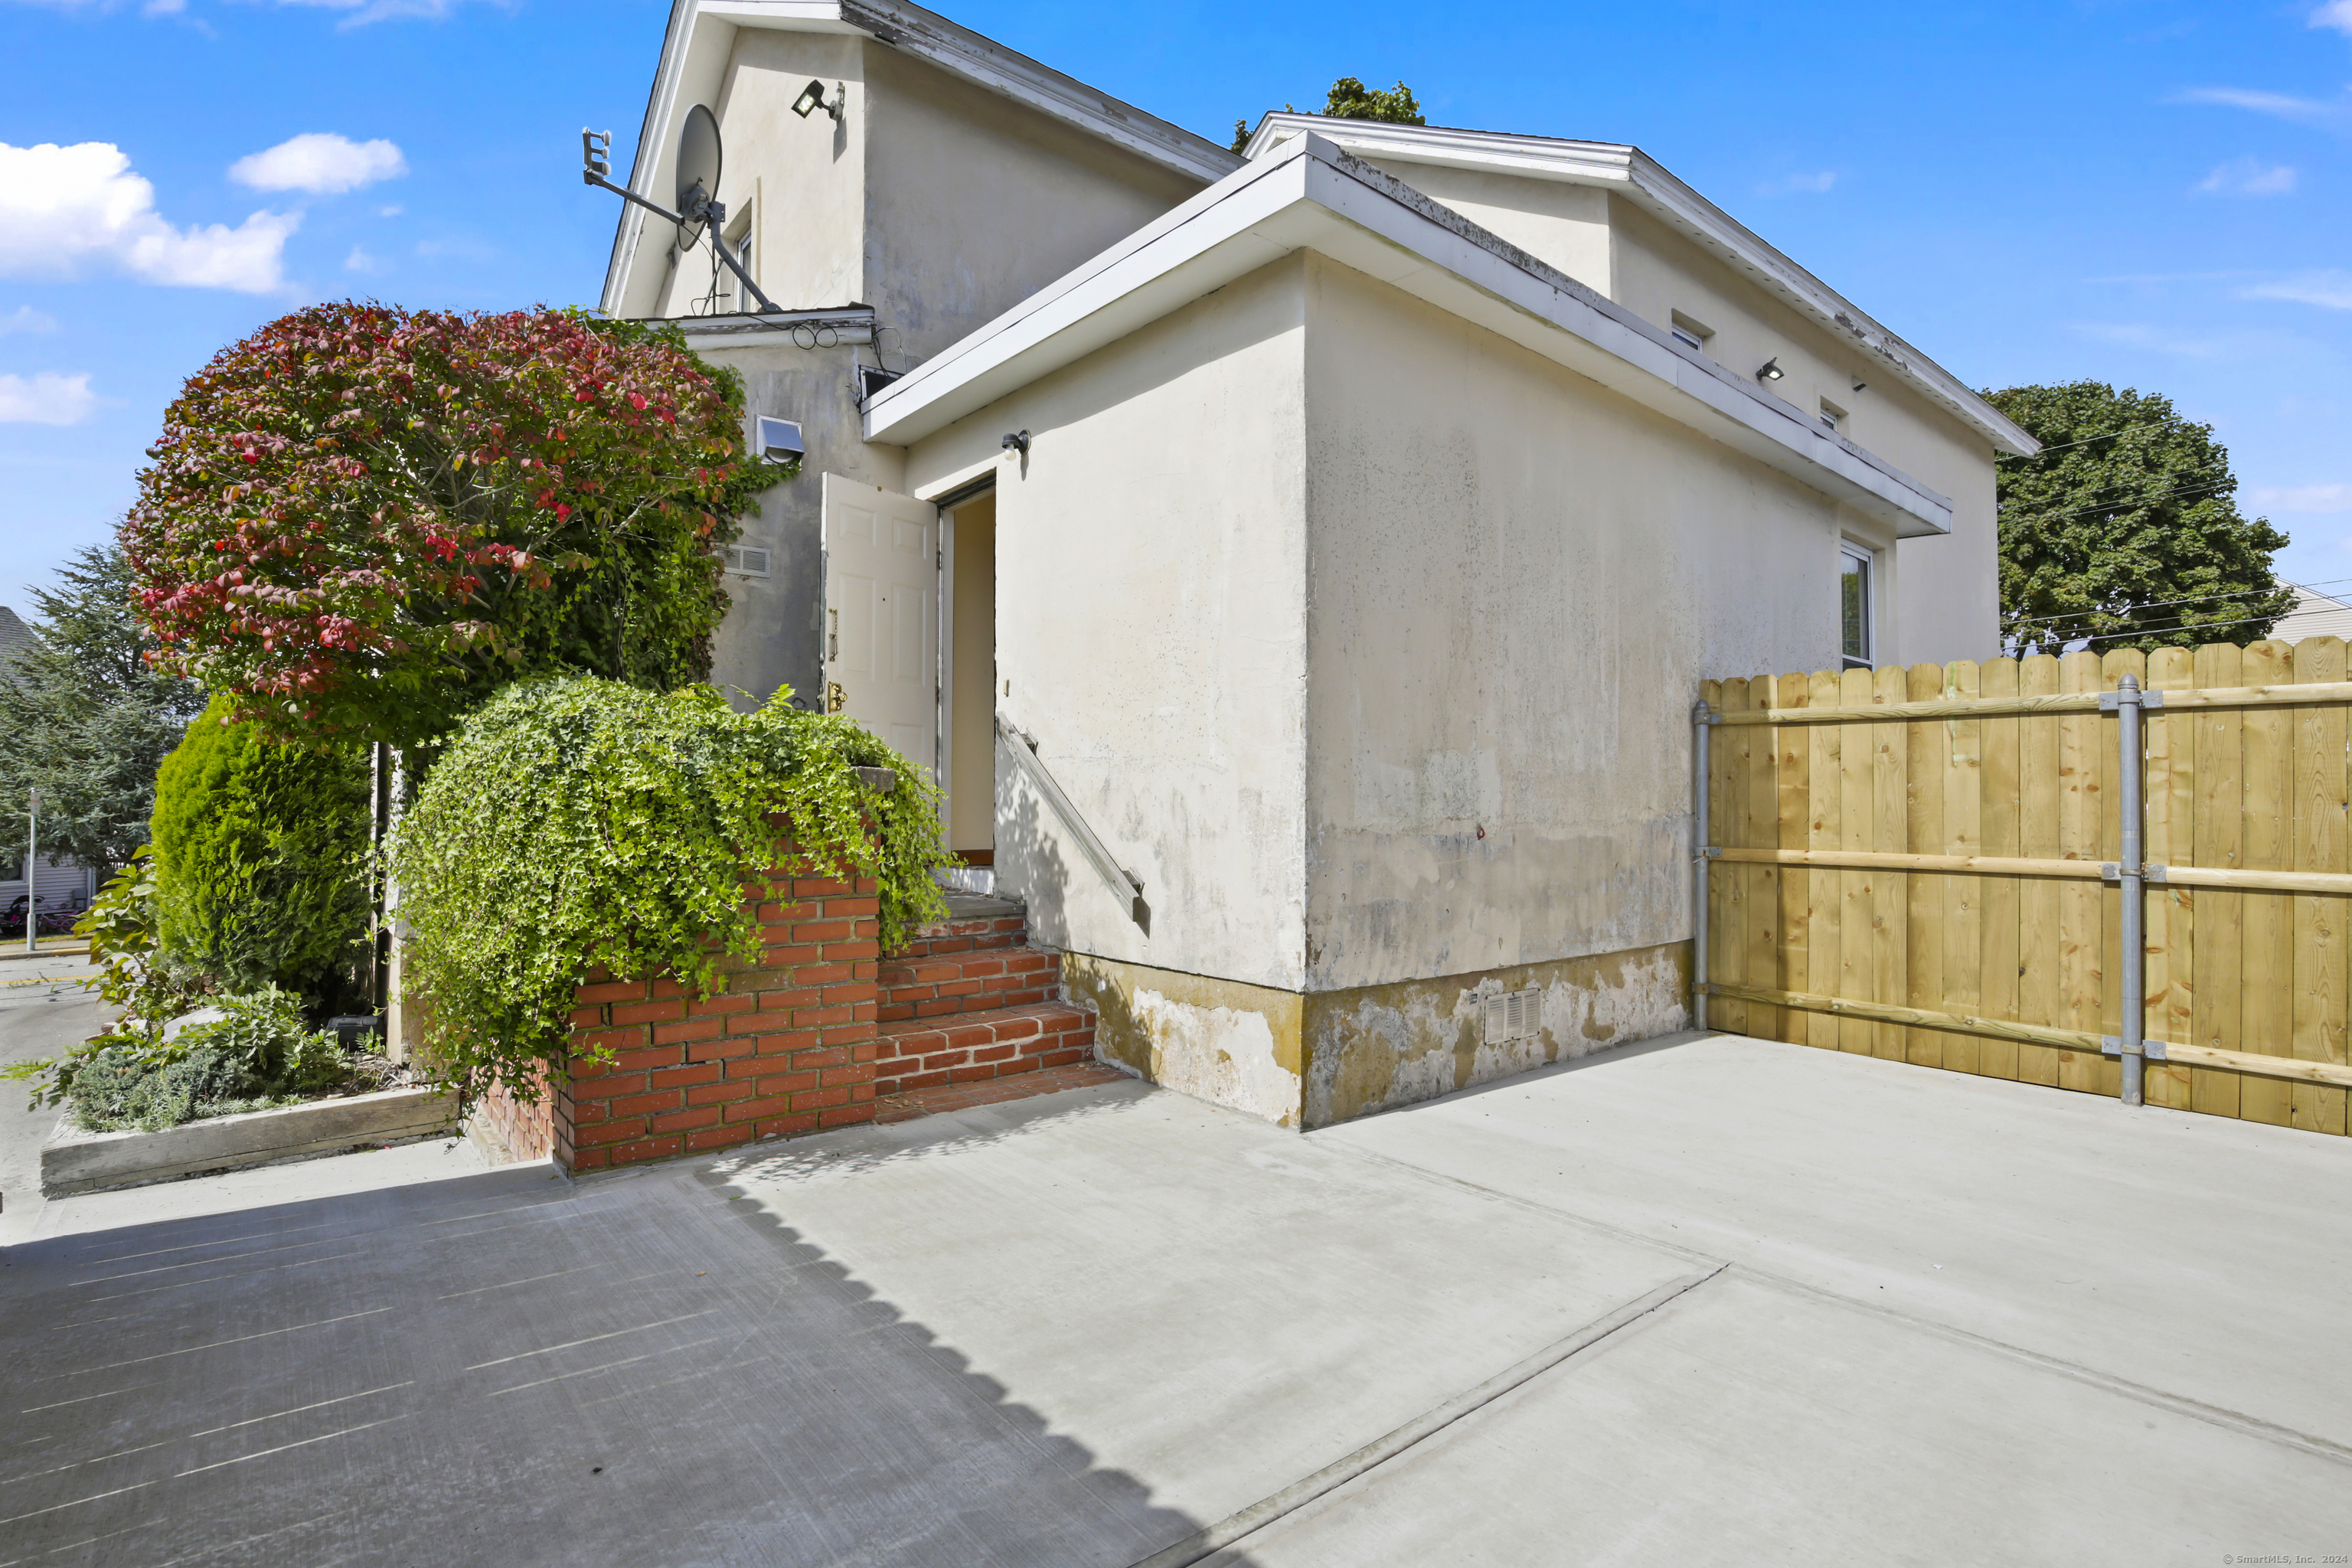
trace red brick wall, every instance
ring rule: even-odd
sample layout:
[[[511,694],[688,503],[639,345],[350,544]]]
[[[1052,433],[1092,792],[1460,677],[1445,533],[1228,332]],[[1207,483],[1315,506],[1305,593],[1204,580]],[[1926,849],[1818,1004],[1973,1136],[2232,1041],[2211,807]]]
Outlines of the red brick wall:
[[[488,1118],[485,1130],[520,1159],[551,1153],[570,1169],[583,1171],[676,1157],[767,1138],[870,1121],[874,1114],[878,956],[878,899],[872,880],[845,881],[774,873],[786,897],[757,907],[763,948],[755,964],[727,960],[728,988],[700,1001],[674,978],[617,982],[600,973],[579,990],[572,1021],[575,1055],[571,1079],[530,1109],[501,1094],[487,1098],[476,1113]],[[599,1045],[611,1054],[608,1063],[583,1055]]]
[[[545,1159],[554,1151],[554,1106],[544,1089],[538,1100],[526,1104],[499,1084],[477,1102],[468,1116],[468,1132],[501,1160],[520,1162]]]

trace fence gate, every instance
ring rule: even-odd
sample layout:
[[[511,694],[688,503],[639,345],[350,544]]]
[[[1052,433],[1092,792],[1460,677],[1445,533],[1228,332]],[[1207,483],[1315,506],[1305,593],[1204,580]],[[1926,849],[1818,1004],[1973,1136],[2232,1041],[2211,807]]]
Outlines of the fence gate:
[[[2352,914],[2351,689],[2342,639],[2049,657],[1706,681],[1695,716],[1696,818],[1706,828],[1696,863],[1695,1010],[1717,1029],[2344,1135],[2348,1100],[2347,916]]]

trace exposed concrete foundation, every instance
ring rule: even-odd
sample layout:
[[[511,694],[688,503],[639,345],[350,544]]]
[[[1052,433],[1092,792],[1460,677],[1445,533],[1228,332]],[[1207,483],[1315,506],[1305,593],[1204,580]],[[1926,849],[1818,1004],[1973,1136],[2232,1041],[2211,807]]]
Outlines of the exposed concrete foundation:
[[[1633,950],[1321,993],[1296,993],[1072,952],[1063,955],[1067,994],[1097,1011],[1097,1054],[1154,1083],[1297,1129],[1322,1127],[1688,1027],[1689,943],[1676,942]],[[1490,1045],[1483,1026],[1484,1003],[1497,992],[1540,991],[1540,1026],[1526,1036]]]

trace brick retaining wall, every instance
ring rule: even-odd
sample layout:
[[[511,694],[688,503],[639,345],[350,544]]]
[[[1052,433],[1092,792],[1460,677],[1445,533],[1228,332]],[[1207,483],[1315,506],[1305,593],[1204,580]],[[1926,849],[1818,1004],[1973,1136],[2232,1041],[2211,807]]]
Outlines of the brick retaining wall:
[[[619,982],[599,972],[580,988],[572,1017],[575,1051],[604,1047],[611,1061],[575,1056],[571,1080],[527,1108],[500,1091],[477,1106],[486,1137],[517,1158],[553,1156],[571,1170],[584,1171],[671,1158],[765,1138],[871,1121],[875,1114],[879,901],[875,882],[786,876],[772,873],[783,898],[757,907],[763,947],[757,963],[727,959],[728,988],[700,1001],[673,977]]]

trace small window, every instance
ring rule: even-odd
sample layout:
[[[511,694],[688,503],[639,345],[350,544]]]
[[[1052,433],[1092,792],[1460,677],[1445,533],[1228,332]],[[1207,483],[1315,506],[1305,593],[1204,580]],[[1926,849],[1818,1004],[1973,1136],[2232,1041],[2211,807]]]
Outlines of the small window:
[[[1872,633],[1874,615],[1873,554],[1862,546],[1843,545],[1841,559],[1841,616],[1843,666],[1846,668],[1874,668],[1874,640]]]
[[[1826,398],[1822,398],[1819,405],[1819,417],[1822,424],[1832,432],[1841,432],[1844,426],[1844,422],[1848,416],[1846,410]]]
[[[747,205],[746,210],[731,226],[725,237],[728,251],[740,265],[745,272],[756,278],[751,209]],[[728,309],[734,311],[752,311],[757,304],[733,272],[722,265],[721,296]]]
[[[1681,311],[1671,312],[1671,330],[1675,340],[1697,352],[1706,353],[1708,341],[1715,335],[1714,331]]]
[[[748,577],[765,577],[770,575],[770,552],[762,548],[730,544],[724,551],[725,571]]]

